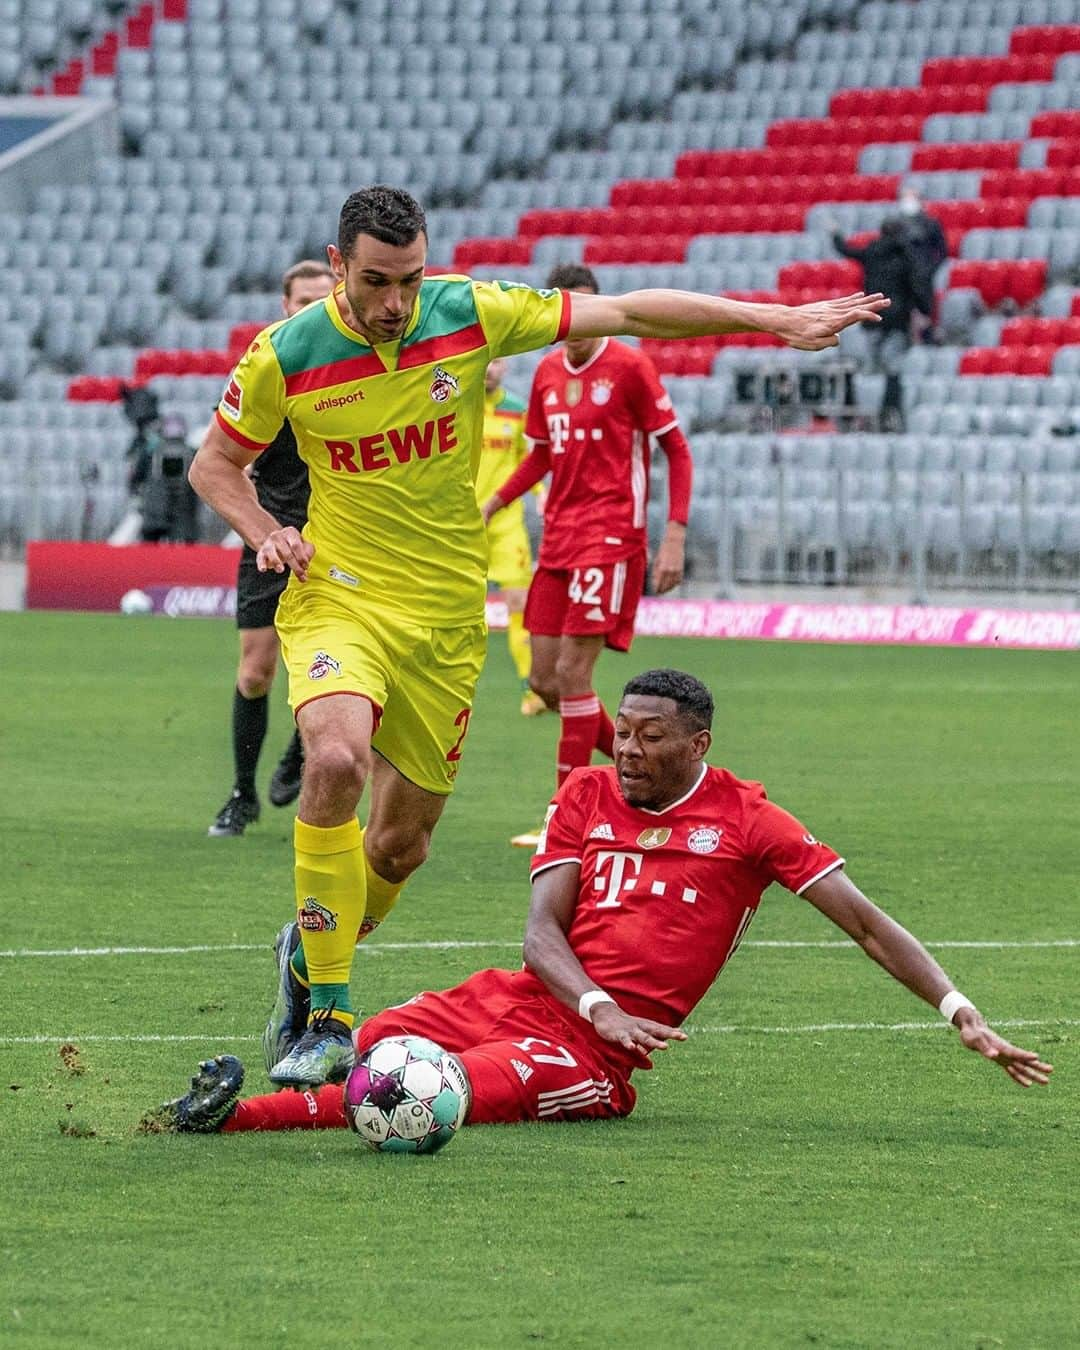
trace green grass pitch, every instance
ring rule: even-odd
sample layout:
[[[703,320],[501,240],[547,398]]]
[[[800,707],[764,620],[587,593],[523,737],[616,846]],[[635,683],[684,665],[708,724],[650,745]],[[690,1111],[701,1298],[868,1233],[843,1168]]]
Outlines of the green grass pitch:
[[[805,903],[772,890],[737,957],[692,1018],[695,1033],[639,1079],[639,1110],[621,1123],[470,1129],[432,1160],[369,1155],[345,1132],[210,1139],[137,1136],[140,1113],[181,1090],[199,1057],[223,1049],[245,1057],[253,1091],[265,1085],[257,1040],[272,991],[271,939],[291,908],[291,812],[272,811],[242,840],[207,840],[205,830],[230,785],[227,725],[237,640],[228,623],[63,615],[0,615],[0,828],[6,896],[0,935],[1,1343],[14,1347],[625,1347],[1064,1347],[1078,1345],[1076,947],[1044,945],[1080,937],[1075,880],[1080,773],[1076,655],[640,640],[630,658],[603,658],[599,690],[611,705],[624,678],[652,664],[681,665],[709,681],[718,699],[713,760],[755,779],[845,854],[853,879],[926,942],[1000,944],[933,948],[959,985],[995,1020],[1034,1023],[1006,1032],[1056,1063],[1050,1089],[1021,1091],[942,1028],[886,1029],[937,1018],[850,946],[776,946],[842,938]],[[366,1010],[457,980],[481,964],[515,964],[527,899],[527,857],[505,841],[538,818],[551,786],[556,719],[522,720],[502,636],[494,635],[459,785],[424,866],[392,919],[356,961],[354,989]],[[279,687],[263,767],[263,784],[290,729]],[[194,948],[212,950],[114,955],[14,955],[93,947]],[[79,1047],[71,1064],[58,1053],[64,1037]]]

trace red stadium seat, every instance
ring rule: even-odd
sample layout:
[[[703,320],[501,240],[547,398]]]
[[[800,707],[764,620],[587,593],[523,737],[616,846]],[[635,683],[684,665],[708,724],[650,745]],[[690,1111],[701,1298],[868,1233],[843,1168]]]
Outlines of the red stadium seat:
[[[1046,162],[1048,168],[1074,168],[1080,166],[1080,139],[1062,139],[1054,141],[1048,148]]]
[[[474,238],[461,240],[455,248],[453,260],[454,266],[465,272],[478,265],[527,265],[531,259],[533,240],[529,238]]]
[[[1048,168],[1049,169],[989,171],[982,176],[981,193],[983,198],[1006,197],[1029,201],[1038,196],[1054,196],[1073,195],[1080,190],[1080,181],[1066,169]]]
[[[1053,360],[1057,349],[1052,346],[1033,346],[1014,349],[1019,352],[1016,370],[1018,374],[1033,376],[1049,376],[1052,372]]]
[[[1035,138],[1080,137],[1080,110],[1051,110],[1037,114],[1031,121],[1029,132],[1030,136]]]
[[[228,349],[234,359],[246,349],[265,325],[257,323],[244,323],[235,325],[230,329],[228,341]]]
[[[1002,83],[1049,81],[1053,79],[1055,56],[1047,54],[1021,54],[1009,56],[938,58],[925,61],[922,71],[923,86],[960,85],[973,85],[990,86]]]
[[[1009,293],[1016,303],[1022,307],[1032,304],[1046,288],[1047,264],[1046,260],[1023,260],[1010,263]]]
[[[1071,25],[1041,25],[1017,28],[1012,33],[1010,41],[1010,52],[1016,54],[1040,54],[1059,55],[1066,52],[1080,51],[1080,24]]]
[[[935,171],[989,169],[1012,169],[1018,165],[1021,142],[1016,141],[961,144],[930,144],[916,146],[912,155],[911,166],[912,171]]]
[[[76,377],[70,381],[67,391],[67,400],[79,402],[91,402],[95,401],[116,402],[121,398],[121,386],[125,384],[131,385],[143,383],[136,380],[127,381],[117,377],[92,376],[85,375]]]

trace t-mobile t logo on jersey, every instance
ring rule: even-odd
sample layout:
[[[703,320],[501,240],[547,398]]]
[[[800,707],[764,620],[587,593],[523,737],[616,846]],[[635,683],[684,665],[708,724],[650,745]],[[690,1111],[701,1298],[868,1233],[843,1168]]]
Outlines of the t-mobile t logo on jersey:
[[[568,413],[561,412],[557,413],[549,413],[547,417],[550,445],[550,454],[555,455],[564,453],[570,434],[570,419]]]
[[[596,909],[620,907],[620,893],[635,889],[643,860],[643,854],[614,851],[602,851],[597,854],[594,888],[597,892],[605,892],[602,899],[597,903]],[[610,862],[610,873],[605,877],[602,870]]]

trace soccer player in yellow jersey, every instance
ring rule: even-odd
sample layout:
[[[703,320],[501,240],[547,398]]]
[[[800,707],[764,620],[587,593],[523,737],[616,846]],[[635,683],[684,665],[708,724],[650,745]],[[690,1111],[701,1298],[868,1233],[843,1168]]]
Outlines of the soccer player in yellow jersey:
[[[522,689],[521,714],[531,717],[547,710],[545,702],[529,688],[530,641],[523,622],[525,599],[532,577],[532,557],[525,521],[523,499],[519,498],[488,525],[489,560],[488,586],[501,592],[508,614],[508,645]],[[485,409],[482,448],[476,483],[477,500],[482,505],[522,462],[528,450],[524,432],[526,402],[505,390],[501,383],[507,363],[502,357],[489,362],[485,376]]]
[[[459,768],[485,645],[486,538],[475,489],[484,404],[484,373],[490,360],[566,338],[626,334],[673,337],[742,331],[770,331],[801,350],[836,346],[838,333],[853,323],[876,319],[886,297],[859,295],[796,307],[754,304],[666,289],[598,297],[452,277],[424,278],[428,236],[422,207],[404,190],[380,186],[353,193],[342,207],[337,242],[327,253],[338,284],[329,297],[260,332],[236,368],[190,472],[192,484],[256,552],[260,569],[293,572],[278,608],[277,624],[306,761],[294,837],[297,920],[278,935],[279,995],[264,1042],[273,1083],[301,1087],[344,1078],[353,1060],[349,980],[356,939],[382,920],[423,858]],[[311,476],[310,514],[302,533],[262,509],[244,469],[270,443],[287,417]],[[355,811],[369,777],[372,797],[364,832]]]

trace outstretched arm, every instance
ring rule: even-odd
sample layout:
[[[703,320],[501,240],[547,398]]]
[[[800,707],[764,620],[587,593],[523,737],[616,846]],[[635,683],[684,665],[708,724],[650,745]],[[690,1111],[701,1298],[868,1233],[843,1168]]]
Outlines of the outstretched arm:
[[[594,993],[600,996],[588,1010],[588,1019],[602,1038],[643,1054],[666,1047],[670,1040],[686,1040],[686,1033],[679,1029],[624,1012],[587,974],[570,945],[567,937],[577,900],[580,865],[568,861],[543,870],[534,880],[523,950],[525,964],[540,978],[554,996],[577,1013],[583,995]]]
[[[798,306],[754,303],[678,290],[652,289],[632,292],[617,297],[575,292],[571,298],[570,338],[634,335],[639,337],[678,338],[758,331],[772,333],[791,346],[806,351],[838,346],[838,334],[853,323],[880,320],[880,312],[890,304],[885,295],[857,293],[846,297]]]
[[[866,953],[904,986],[936,1008],[955,987],[944,971],[916,938],[866,898],[839,867],[802,892],[812,904],[854,939]],[[964,1046],[998,1063],[1021,1087],[1047,1083],[1052,1066],[1040,1061],[1037,1053],[1016,1047],[994,1032],[976,1008],[963,1006],[953,1013],[952,1021],[958,1028]]]

